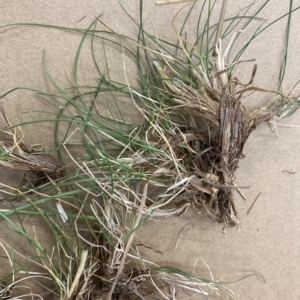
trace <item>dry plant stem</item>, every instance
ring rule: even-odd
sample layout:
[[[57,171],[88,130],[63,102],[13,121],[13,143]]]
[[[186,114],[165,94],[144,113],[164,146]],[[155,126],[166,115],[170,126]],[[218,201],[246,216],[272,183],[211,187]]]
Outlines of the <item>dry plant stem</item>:
[[[4,167],[9,168],[14,170],[25,171],[36,174],[44,172],[53,179],[56,179],[62,175],[65,169],[65,166],[50,155],[42,154],[35,154],[33,148],[18,138],[15,134],[3,131],[0,131],[0,147],[3,154],[0,160],[0,164]]]
[[[217,54],[215,50],[216,50],[216,46],[218,45],[219,40],[221,37],[223,29],[223,26],[225,18],[226,11],[227,5],[228,0],[223,0],[222,6],[219,19],[217,30],[215,38],[215,46],[213,54],[213,56],[216,56]]]
[[[125,248],[124,251],[118,270],[111,288],[109,294],[107,298],[109,300],[111,300],[116,286],[120,276],[121,275],[124,268],[126,259],[131,247],[135,235],[134,231],[129,238]],[[139,212],[137,218],[135,222],[134,227],[135,228],[138,226],[142,216],[143,208],[145,205],[148,189],[148,182],[146,182],[146,183],[143,190],[143,194],[141,200]]]
[[[219,191],[219,205],[220,215],[228,217],[232,213],[227,211],[229,207],[232,207],[234,215],[238,216],[233,201],[233,188],[228,189],[227,186],[234,186],[234,173],[237,168],[239,159],[241,157],[244,144],[243,136],[243,124],[242,122],[243,110],[239,101],[232,96],[225,93],[221,96],[220,107],[220,151],[221,155],[220,160],[220,184],[226,187]],[[226,224],[230,220],[225,220]]]
[[[210,94],[214,100],[215,108],[215,114],[209,114],[203,109],[207,104],[208,98],[193,90],[193,94],[189,96],[190,101],[194,96],[194,110],[190,105],[186,110],[192,120],[200,116],[208,124],[210,132],[209,134],[196,129],[199,135],[203,137],[200,149],[193,149],[205,154],[198,158],[201,160],[197,174],[199,179],[206,183],[208,188],[218,188],[217,199],[213,199],[213,196],[206,195],[207,199],[206,207],[217,207],[217,220],[229,225],[235,225],[231,215],[238,216],[234,205],[233,196],[235,172],[238,167],[239,160],[243,155],[243,148],[250,134],[260,123],[270,121],[274,116],[274,112],[261,110],[255,111],[247,111],[240,102],[242,91],[239,97],[236,96],[235,83],[231,80],[227,87],[220,91],[206,87],[206,94]],[[203,178],[203,173],[215,175],[208,178]],[[186,100],[187,94],[180,99]],[[200,105],[195,103],[200,100]],[[208,166],[204,167],[205,161]],[[213,205],[211,201],[216,201]],[[182,132],[186,135],[188,132]],[[218,181],[214,180],[218,177]]]
[[[69,291],[67,292],[67,296],[66,300],[71,298],[72,295],[75,289],[78,285],[79,284],[79,280],[81,276],[84,271],[84,269],[88,256],[88,251],[86,250],[85,249],[82,253],[81,257],[80,264],[77,271],[74,279],[71,286]]]

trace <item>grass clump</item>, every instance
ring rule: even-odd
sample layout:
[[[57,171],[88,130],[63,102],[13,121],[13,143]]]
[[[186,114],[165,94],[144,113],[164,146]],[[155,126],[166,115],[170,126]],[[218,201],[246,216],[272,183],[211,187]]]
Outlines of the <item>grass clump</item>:
[[[137,41],[133,42],[131,38],[119,35],[99,18],[97,19],[108,31],[89,29],[85,35],[92,35],[92,40],[99,38],[107,44],[111,43],[115,46],[117,42],[111,38],[99,37],[99,33],[108,34],[122,40],[121,48],[136,62],[139,72],[139,86],[130,84],[126,75],[124,84],[113,79],[108,68],[101,72],[99,65],[94,61],[100,77],[98,86],[89,92],[94,94],[94,99],[108,89],[117,97],[121,94],[129,95],[144,120],[142,125],[133,129],[121,118],[122,125],[107,125],[107,120],[99,121],[96,109],[88,117],[80,115],[94,125],[88,125],[93,137],[105,136],[109,142],[120,149],[119,156],[110,156],[106,149],[88,144],[97,174],[107,174],[101,180],[101,190],[104,190],[129,210],[136,204],[126,200],[135,195],[131,190],[139,191],[138,186],[147,180],[151,182],[144,213],[158,216],[179,215],[192,206],[227,226],[235,226],[238,221],[238,213],[234,205],[233,190],[240,190],[235,185],[235,172],[238,167],[239,159],[243,157],[243,148],[251,132],[263,122],[273,123],[276,117],[284,117],[295,111],[298,106],[296,98],[277,91],[270,91],[254,86],[257,65],[253,64],[253,71],[248,83],[244,84],[236,77],[234,72],[237,65],[246,62],[241,59],[241,55],[255,38],[269,26],[259,26],[248,43],[239,50],[232,61],[227,61],[240,31],[235,29],[243,19],[247,21],[240,27],[246,28],[250,21],[255,21],[258,13],[268,1],[251,16],[246,13],[225,20],[226,0],[223,3],[218,24],[211,25],[208,21],[214,6],[205,1],[201,7],[198,23],[200,25],[204,7],[208,6],[208,18],[202,32],[197,32],[196,41],[189,41],[181,35],[188,19],[196,4],[192,5],[180,30],[174,29],[178,38],[178,44],[173,44],[147,32],[143,25],[141,1],[141,16],[138,22],[129,16],[139,31]],[[275,97],[266,105],[258,109],[250,110],[244,105],[244,98],[251,92],[262,93],[274,93]],[[231,35],[230,41],[222,52],[223,39]],[[76,107],[72,98],[67,104]],[[85,93],[77,96],[83,101]],[[290,6],[289,23],[293,11]],[[78,91],[84,87],[77,85]],[[113,114],[109,117],[117,121]],[[114,192],[108,192],[106,186]],[[136,46],[135,52],[131,45]]]
[[[273,123],[275,119],[288,116],[298,108],[298,99],[279,91],[272,91],[276,96],[266,105],[254,110],[247,109],[243,101],[248,94],[270,92],[254,85],[257,67],[254,63],[249,83],[243,84],[235,75],[236,65],[246,62],[240,58],[253,39],[270,25],[260,25],[247,44],[237,51],[233,60],[229,58],[241,29],[245,29],[251,21],[261,21],[257,16],[268,0],[252,14],[248,15],[249,7],[232,18],[225,18],[227,1],[223,1],[219,21],[212,25],[210,18],[215,5],[209,1],[191,5],[180,29],[174,28],[178,43],[161,39],[145,30],[143,22],[143,1],[140,1],[140,17],[137,22],[123,9],[138,30],[137,39],[120,35],[98,18],[85,30],[35,24],[11,24],[49,27],[72,30],[83,34],[75,60],[73,93],[67,92],[58,85],[52,77],[44,57],[46,74],[55,89],[53,93],[39,92],[57,103],[61,110],[51,119],[56,125],[54,134],[57,152],[61,163],[36,153],[13,133],[2,132],[0,148],[3,166],[40,174],[48,180],[31,185],[30,193],[11,190],[10,194],[26,198],[26,203],[1,212],[1,216],[11,226],[7,229],[24,237],[34,249],[36,260],[22,257],[30,262],[30,268],[26,269],[27,278],[32,277],[32,268],[39,267],[47,274],[38,276],[51,280],[53,287],[44,286],[46,290],[60,299],[172,299],[181,288],[207,297],[212,292],[222,293],[232,299],[235,295],[220,282],[199,277],[170,266],[159,266],[142,258],[135,242],[138,230],[149,218],[180,215],[192,206],[225,226],[235,226],[238,222],[238,214],[234,202],[234,191],[241,189],[235,185],[235,173],[246,142],[252,131],[263,122]],[[55,247],[49,251],[40,244],[36,236],[29,235],[23,225],[22,215],[39,215],[49,228],[56,241]],[[97,74],[97,85],[79,84],[78,69],[82,47],[89,36],[91,41],[91,54]],[[110,46],[117,47],[123,55],[125,78],[123,83],[112,77],[106,52]],[[143,118],[142,125],[132,126],[125,117],[119,102],[124,96]],[[182,35],[191,15],[197,8],[200,12],[198,16],[195,41],[191,41]],[[138,81],[131,85],[126,69],[126,55],[133,60],[138,70]],[[111,99],[106,115],[99,111],[97,100],[108,95]],[[95,49],[97,41],[102,45],[104,67],[99,65]],[[5,296],[15,284],[14,274],[19,271],[14,266],[10,278],[12,283],[1,291]],[[84,150],[83,155],[77,159],[72,153],[73,148]],[[5,250],[8,261],[13,266],[16,260]],[[63,161],[67,158],[72,162],[64,175],[65,165]],[[223,52],[225,37],[230,38]],[[19,225],[13,220],[14,215],[18,217]],[[3,249],[10,249],[8,244],[2,244]],[[281,71],[280,86],[285,74]],[[203,12],[206,8],[208,12],[206,19]],[[293,10],[290,6],[289,21]]]

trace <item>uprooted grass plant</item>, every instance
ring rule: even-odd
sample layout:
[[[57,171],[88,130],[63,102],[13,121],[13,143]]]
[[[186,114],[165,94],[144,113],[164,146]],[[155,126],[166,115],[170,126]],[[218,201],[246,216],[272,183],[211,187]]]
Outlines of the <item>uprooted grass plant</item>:
[[[12,283],[3,284],[2,295],[6,295],[17,286],[14,276],[21,271],[28,276],[23,280],[33,277],[50,279],[54,286],[45,285],[46,293],[52,293],[61,299],[119,299],[173,298],[180,288],[207,296],[212,292],[223,293],[229,297],[235,297],[221,282],[204,279],[169,266],[158,266],[141,257],[135,242],[138,229],[150,218],[183,214],[189,207],[194,207],[211,218],[222,223],[224,227],[237,225],[238,217],[234,202],[233,191],[241,189],[235,183],[235,173],[247,139],[252,131],[263,122],[274,122],[275,118],[286,117],[297,109],[298,99],[281,91],[270,91],[254,86],[257,65],[253,62],[253,72],[247,84],[242,84],[235,74],[236,65],[246,63],[241,58],[242,54],[258,35],[271,26],[257,16],[269,1],[265,1],[257,10],[249,14],[251,5],[230,19],[225,17],[227,1],[223,1],[219,21],[212,25],[211,15],[216,2],[191,3],[181,28],[177,29],[174,18],[173,26],[177,39],[177,43],[161,39],[147,31],[143,24],[143,1],[140,1],[140,20],[133,19],[121,5],[128,17],[138,29],[137,39],[120,35],[99,17],[85,30],[35,24],[12,24],[8,26],[40,26],[72,30],[83,34],[75,61],[73,94],[60,87],[52,77],[44,54],[45,72],[55,91],[51,93],[36,91],[56,102],[61,109],[59,113],[48,114],[50,119],[35,122],[55,122],[55,134],[56,150],[62,163],[68,156],[74,166],[65,170],[65,166],[29,148],[16,134],[4,133],[1,147],[1,161],[3,166],[30,172],[38,170],[36,177],[42,176],[48,180],[38,180],[20,188],[6,186],[1,190],[5,200],[8,194],[11,209],[1,209],[1,216],[7,223],[9,232],[20,235],[32,245],[36,260],[29,258],[26,269],[16,264],[18,255],[24,260],[28,259],[8,244],[1,243],[12,270],[11,275],[1,281]],[[23,224],[23,216],[31,214],[41,216],[56,240],[55,248],[46,250],[38,241],[38,234],[30,235]],[[97,71],[98,83],[94,86],[78,83],[78,68],[83,45],[87,40],[91,41],[91,56]],[[113,78],[107,53],[110,47],[117,48],[123,56],[122,67],[125,76],[124,83]],[[251,92],[262,93],[267,92],[274,95],[268,104],[256,110],[248,110],[242,100]],[[144,122],[138,126],[132,126],[125,115],[118,99],[125,97],[142,117]],[[258,28],[243,47],[235,50],[236,41],[242,30],[246,29],[250,22],[258,22]],[[189,21],[195,24],[191,16],[194,11],[199,12],[195,40],[182,36]],[[130,57],[137,67],[139,81],[131,83],[132,75],[127,73],[125,57]],[[110,97],[107,107],[108,114],[100,113],[97,102],[102,97]],[[23,197],[28,201],[16,206],[12,200],[14,196]],[[287,16],[288,20],[287,37],[293,10],[292,1]],[[75,149],[84,149],[83,155],[78,159],[71,152]],[[99,47],[103,55],[100,60],[96,56]],[[284,67],[280,73],[280,88],[284,75]],[[40,274],[33,273],[35,266],[40,268]],[[10,143],[4,142],[8,136]]]

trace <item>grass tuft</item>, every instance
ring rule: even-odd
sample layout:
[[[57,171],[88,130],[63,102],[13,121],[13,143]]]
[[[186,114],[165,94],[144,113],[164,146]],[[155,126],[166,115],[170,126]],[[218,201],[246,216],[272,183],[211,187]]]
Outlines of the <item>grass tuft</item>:
[[[83,35],[74,60],[74,88],[62,89],[52,76],[44,53],[45,73],[53,88],[51,93],[35,91],[55,102],[60,109],[58,113],[47,112],[48,119],[27,122],[55,122],[54,140],[59,161],[24,143],[21,128],[27,124],[9,125],[11,131],[0,131],[0,163],[2,167],[27,172],[33,177],[25,187],[11,187],[1,184],[10,208],[0,210],[0,216],[7,224],[5,228],[12,238],[16,235],[29,243],[33,254],[29,257],[15,250],[13,245],[2,240],[3,259],[10,265],[11,273],[1,280],[0,297],[8,297],[30,279],[42,286],[44,294],[31,293],[41,300],[50,293],[59,299],[173,299],[179,291],[193,292],[206,297],[219,293],[233,300],[235,295],[221,282],[200,277],[171,266],[159,266],[141,256],[137,242],[139,229],[151,218],[178,216],[192,208],[223,224],[224,228],[238,225],[238,216],[233,192],[242,188],[235,185],[235,172],[242,157],[245,144],[252,131],[263,122],[273,124],[277,118],[287,117],[298,109],[299,99],[281,91],[287,60],[291,14],[298,8],[289,7],[285,57],[282,66],[278,91],[265,90],[254,85],[257,66],[252,60],[242,60],[241,56],[259,34],[271,26],[257,16],[269,1],[265,2],[250,15],[251,5],[232,17],[226,18],[227,1],[223,1],[218,22],[212,23],[212,15],[216,5],[210,1],[192,2],[180,29],[174,24],[184,10],[179,10],[172,23],[177,42],[162,39],[145,28],[143,18],[143,1],[140,1],[140,18],[136,20],[119,4],[139,32],[136,38],[120,35],[98,16],[87,29],[75,29],[49,25],[16,23],[4,26],[38,26],[78,32]],[[83,44],[91,41],[91,56],[96,71],[97,84],[80,84],[79,69]],[[56,242],[50,250],[43,246],[35,229],[27,230],[24,216],[39,217]],[[123,82],[113,76],[108,55],[109,48],[118,49],[122,58]],[[273,95],[268,104],[254,110],[247,108],[243,100],[254,91],[258,96],[265,92]],[[249,41],[237,50],[236,42],[239,36],[251,22],[260,22]],[[252,62],[253,70],[247,84],[242,83],[235,73],[236,65]],[[136,125],[125,112],[126,105],[138,113],[143,121]],[[189,23],[195,24],[195,39],[185,37],[184,32]],[[139,78],[135,79],[127,68],[128,59],[135,63]],[[106,109],[99,109],[99,99],[109,98]],[[26,199],[26,203],[15,204],[15,197]],[[96,51],[102,51],[102,60],[97,59]],[[195,11],[199,12],[197,22],[192,17]],[[20,88],[16,88],[5,93],[2,98]],[[183,1],[157,1],[163,4]],[[2,115],[6,118],[3,108]]]

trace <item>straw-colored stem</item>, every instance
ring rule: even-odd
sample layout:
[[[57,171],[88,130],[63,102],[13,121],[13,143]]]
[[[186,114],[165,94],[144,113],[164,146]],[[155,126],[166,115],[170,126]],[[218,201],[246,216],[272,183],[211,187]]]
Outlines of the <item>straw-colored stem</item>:
[[[131,247],[135,235],[134,231],[130,236],[126,245],[118,270],[108,296],[107,299],[110,300],[112,299],[112,296],[120,276],[124,268],[126,259]],[[145,205],[148,189],[148,183],[147,181],[144,187],[140,205],[139,213],[135,222],[134,227],[135,229],[139,224],[142,216],[143,208]]]
[[[215,57],[217,55],[216,51],[215,51],[218,44],[219,40],[220,39],[222,35],[223,27],[225,16],[227,5],[228,0],[223,0],[222,6],[219,19],[218,25],[215,37],[214,50],[212,55]]]
[[[79,282],[79,280],[81,276],[84,271],[84,269],[88,256],[88,252],[87,250],[83,250],[82,253],[80,263],[76,273],[75,277],[69,290],[67,293],[67,299],[71,299],[71,297],[73,293]]]

